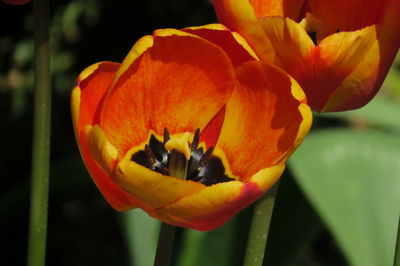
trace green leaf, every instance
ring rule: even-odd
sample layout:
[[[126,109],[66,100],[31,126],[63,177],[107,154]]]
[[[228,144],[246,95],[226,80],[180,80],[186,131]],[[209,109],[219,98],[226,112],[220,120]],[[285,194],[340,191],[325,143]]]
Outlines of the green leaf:
[[[182,266],[188,266],[186,265],[195,266],[205,265],[212,266],[226,266],[233,265],[233,260],[234,254],[231,253],[234,248],[235,236],[235,219],[233,219],[221,227],[214,230],[206,232],[201,232],[188,229],[184,230],[183,235],[182,248],[179,253],[180,253],[179,260],[177,265]]]
[[[400,137],[373,131],[325,130],[309,135],[304,143],[289,161],[296,179],[302,189],[328,226],[345,254],[351,265],[358,266],[390,266],[393,262],[398,216],[400,209]]]
[[[377,127],[383,128],[387,128],[395,131],[400,132],[400,105],[393,101],[379,97],[376,97],[369,103],[364,107],[356,110],[343,112],[330,113],[318,114],[318,116],[332,118],[341,118],[349,120],[358,124],[365,124]]]
[[[266,249],[264,261],[264,265],[282,266],[285,265],[300,265],[296,259],[301,256],[305,248],[320,234],[324,227],[315,211],[307,200],[294,180],[292,176],[287,169],[281,178],[273,212]]]
[[[400,90],[400,53],[398,53],[389,71],[387,76],[384,81],[382,87],[383,88],[395,96],[399,96]]]
[[[400,90],[400,72],[399,67],[395,68],[396,67],[392,67],[392,68],[389,72],[382,86],[383,87],[384,87],[388,90],[393,93],[397,96],[399,96]]]
[[[131,265],[139,266],[148,265],[153,265],[155,253],[156,252],[158,235],[159,234],[160,222],[154,218],[150,217],[143,211],[139,209],[134,209],[136,210],[127,211],[120,214],[122,221],[122,225],[124,229],[125,234],[129,253],[131,260]]]

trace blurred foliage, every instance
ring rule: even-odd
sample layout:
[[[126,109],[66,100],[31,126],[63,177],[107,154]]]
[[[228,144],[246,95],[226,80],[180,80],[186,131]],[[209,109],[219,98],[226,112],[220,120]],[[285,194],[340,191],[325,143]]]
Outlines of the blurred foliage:
[[[400,196],[400,144],[398,136],[371,130],[353,131],[346,129],[338,130],[321,130],[309,135],[305,142],[290,160],[291,165],[297,181],[337,239],[343,251],[353,266],[393,265],[393,261],[397,231]]]
[[[128,248],[130,257],[130,261],[132,265],[152,265],[154,258],[154,254],[156,253],[158,234],[161,223],[157,220],[150,217],[143,211],[139,209],[135,209],[121,213],[121,221],[123,229],[125,232],[125,238]]]
[[[400,155],[398,144],[400,129],[400,57],[398,56],[378,97],[364,108],[355,111],[315,116],[313,132],[293,158],[281,181],[273,217],[265,261],[268,266],[284,266],[308,265],[312,266],[347,265],[390,265],[394,225],[391,218],[398,198],[392,198],[400,177],[398,170],[392,169]],[[53,107],[52,128],[52,160],[47,265],[130,265],[151,266],[158,232],[158,223],[139,210],[118,214],[104,200],[90,179],[80,159],[72,129],[69,106],[69,94],[79,72],[92,63],[105,60],[121,61],[136,40],[158,28],[193,26],[217,22],[210,0],[193,1],[185,0],[112,1],[78,0],[64,1],[51,1],[51,27]],[[30,183],[33,69],[32,15],[31,4],[17,7],[0,3],[0,22],[2,26],[0,37],[0,118],[2,122],[0,137],[3,151],[0,162],[0,194],[1,234],[5,240],[2,249],[2,258],[5,265],[25,265],[26,253]],[[184,229],[178,230],[174,251],[174,265],[184,266],[209,265],[242,265],[252,207],[250,207],[220,228],[210,232],[200,232]],[[337,147],[342,147],[341,160],[323,161],[326,156],[333,156]],[[349,199],[349,191],[359,191],[354,195]]]

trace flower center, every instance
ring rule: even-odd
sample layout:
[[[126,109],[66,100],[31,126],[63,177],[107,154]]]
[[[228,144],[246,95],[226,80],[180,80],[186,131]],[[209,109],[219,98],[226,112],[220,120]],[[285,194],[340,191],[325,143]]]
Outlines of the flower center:
[[[225,168],[221,159],[213,154],[214,147],[210,147],[205,152],[202,147],[199,147],[200,132],[199,128],[195,131],[193,139],[189,143],[188,135],[184,135],[181,139],[171,139],[167,127],[164,130],[163,142],[161,142],[152,134],[148,143],[143,150],[138,151],[131,156],[131,160],[147,168],[168,176],[173,176],[202,183],[207,186],[223,182],[231,181],[236,179],[230,177],[225,174]],[[183,144],[188,148],[186,150]]]

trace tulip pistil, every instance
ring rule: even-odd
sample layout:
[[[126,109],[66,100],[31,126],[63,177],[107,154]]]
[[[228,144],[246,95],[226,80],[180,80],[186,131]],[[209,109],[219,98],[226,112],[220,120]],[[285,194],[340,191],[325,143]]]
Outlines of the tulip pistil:
[[[214,147],[209,147],[205,152],[202,147],[198,147],[200,139],[200,130],[197,129],[191,142],[187,139],[189,135],[185,135],[180,139],[174,141],[174,146],[170,147],[171,138],[166,127],[164,130],[163,142],[161,142],[153,135],[151,135],[149,142],[144,149],[137,152],[131,156],[131,160],[147,168],[167,176],[172,176],[188,180],[199,182],[207,186],[223,182],[231,181],[236,179],[230,177],[225,174],[225,168],[222,160],[215,155],[213,155]],[[166,149],[166,143],[168,147]]]
[[[169,170],[169,174],[172,176],[183,179],[186,179],[188,162],[186,159],[185,155],[174,149],[169,154],[169,164],[168,166]]]

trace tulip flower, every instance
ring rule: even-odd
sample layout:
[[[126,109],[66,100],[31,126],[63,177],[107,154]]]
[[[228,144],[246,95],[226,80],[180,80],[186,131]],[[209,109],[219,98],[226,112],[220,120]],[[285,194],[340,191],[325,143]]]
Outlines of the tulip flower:
[[[392,63],[400,45],[400,0],[338,0],[334,1],[326,0],[213,0],[220,22],[242,35],[260,58],[265,61],[278,65],[298,81],[306,94],[309,105],[318,112],[345,111],[362,107],[372,99],[378,91]]]
[[[76,87],[72,90],[71,103],[74,128],[82,157],[92,178],[108,202],[119,211],[140,207],[151,216],[169,224],[201,230],[209,230],[219,226],[259,197],[273,185],[281,175],[288,157],[300,143],[309,129],[311,122],[311,110],[305,102],[305,96],[298,84],[284,72],[272,65],[263,64],[254,58],[254,54],[243,39],[219,24],[181,30],[163,29],[142,38],[135,44],[122,63],[101,62],[88,67],[79,76]]]

